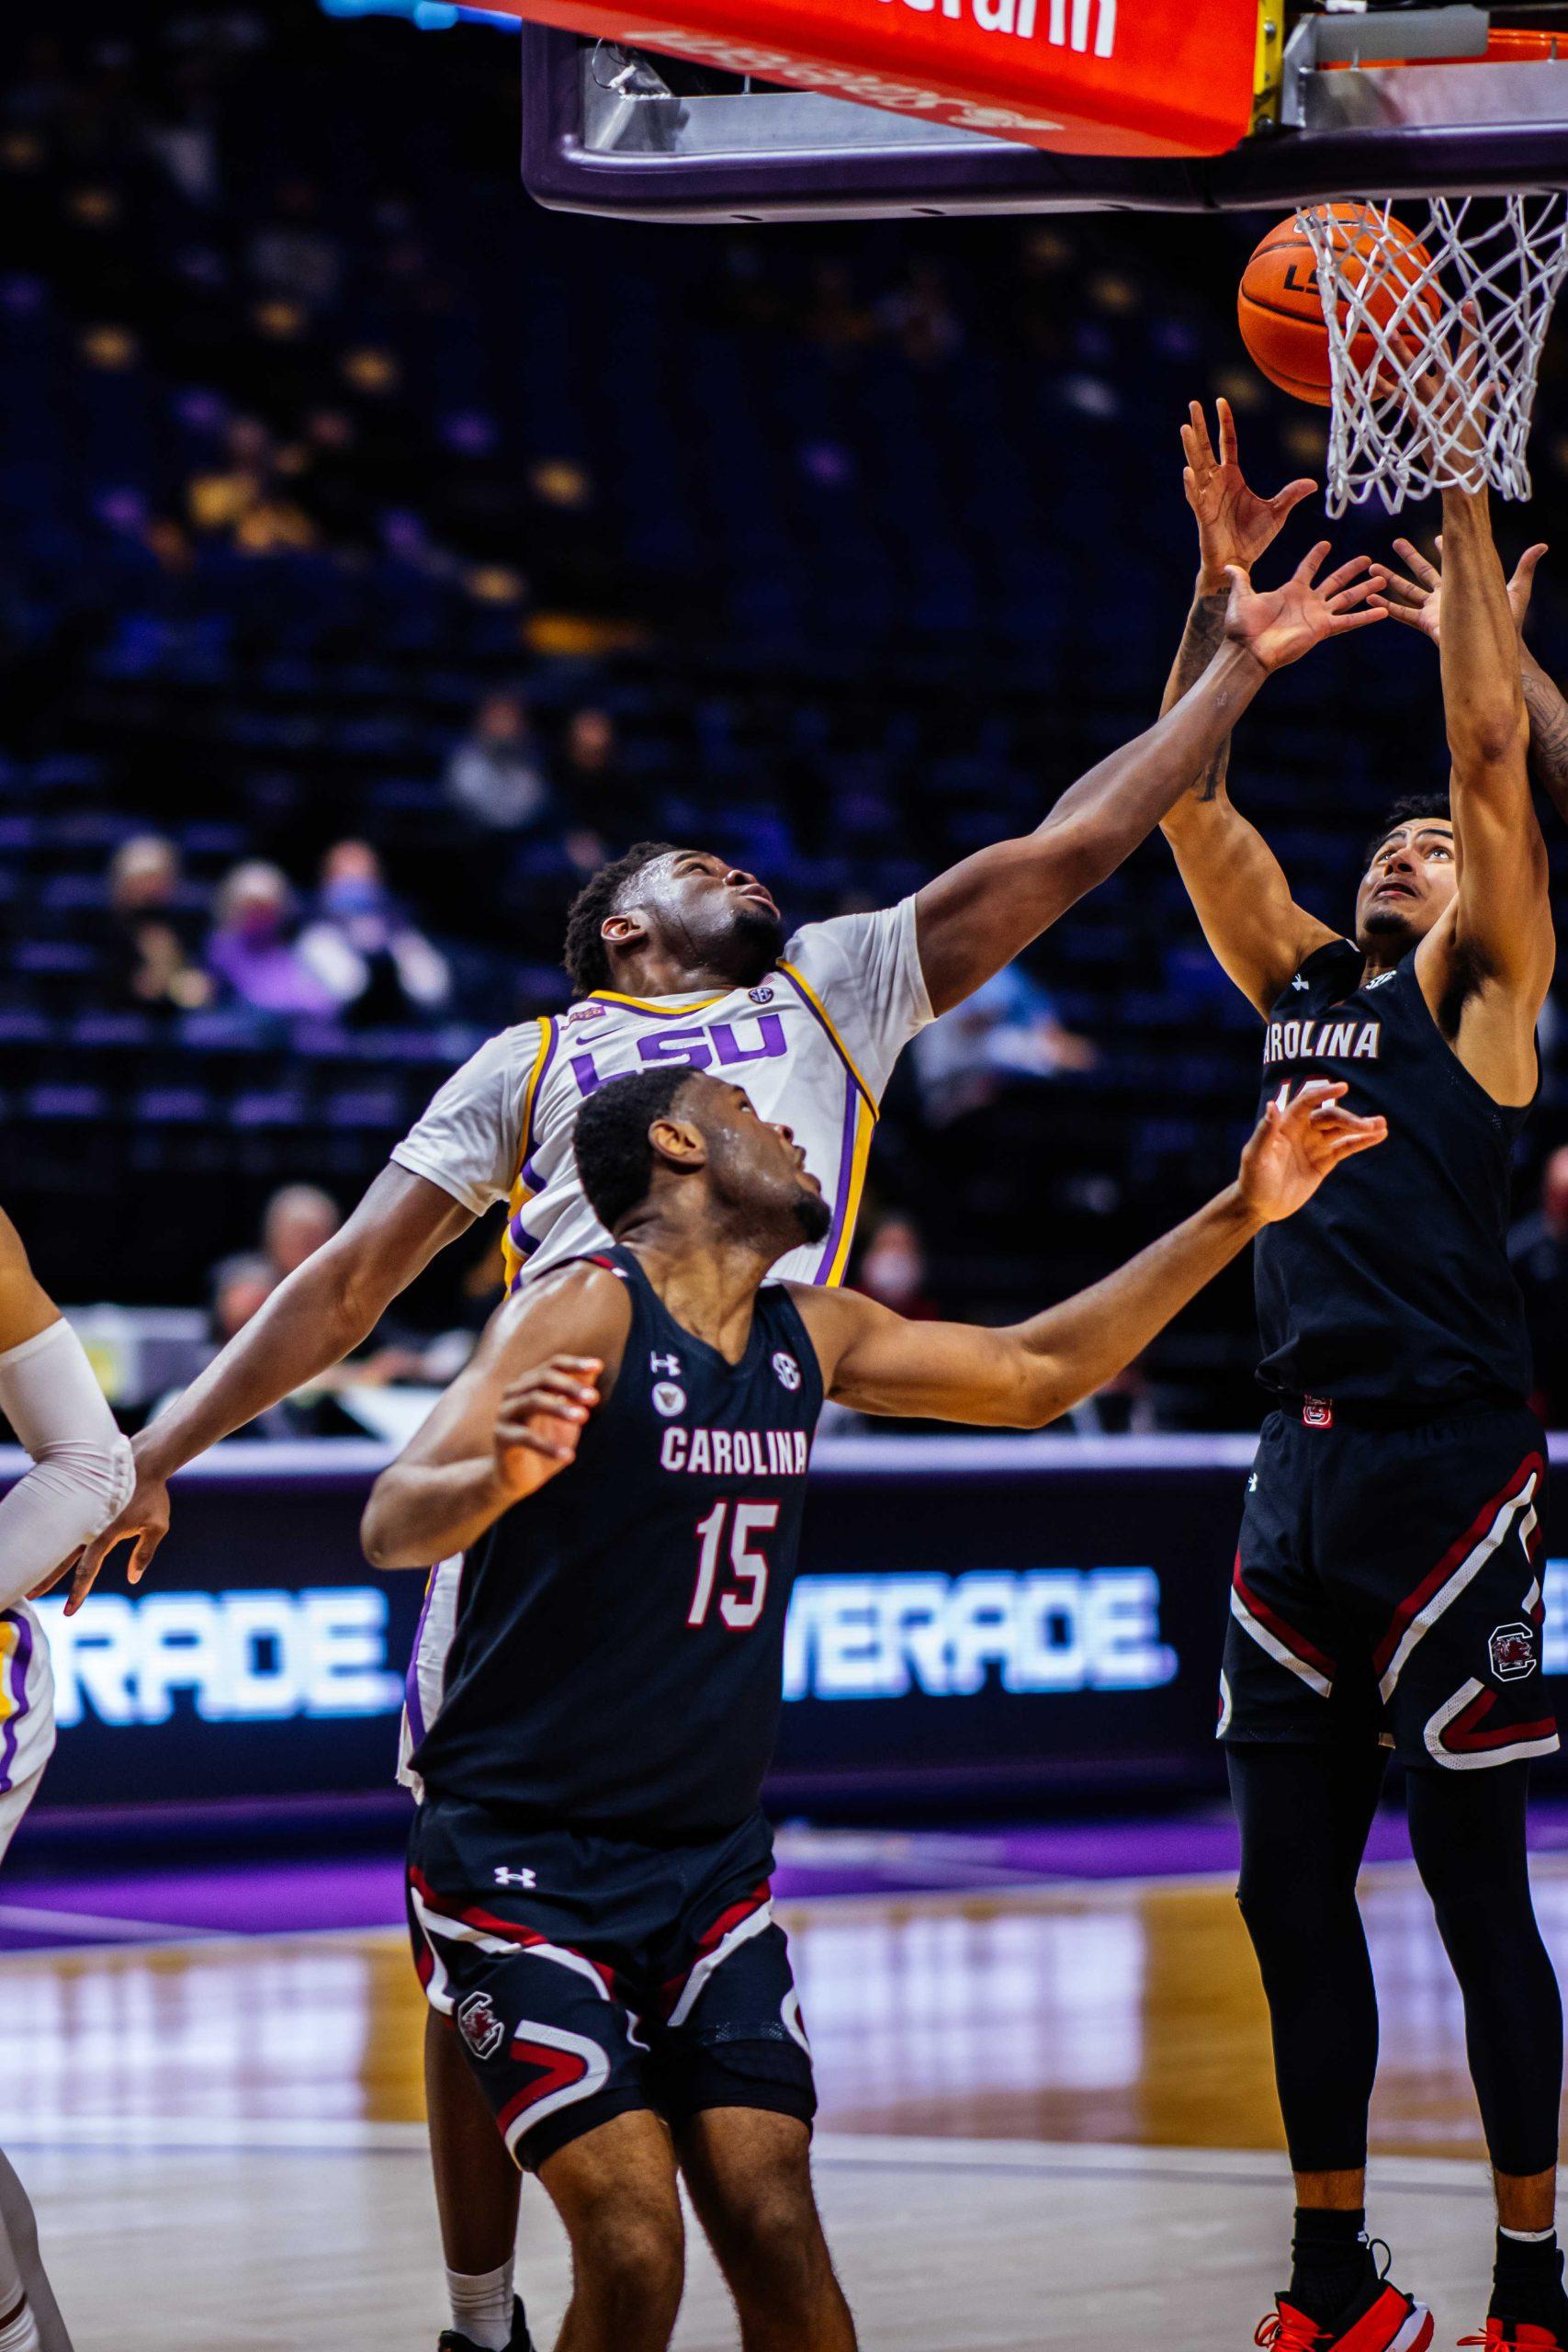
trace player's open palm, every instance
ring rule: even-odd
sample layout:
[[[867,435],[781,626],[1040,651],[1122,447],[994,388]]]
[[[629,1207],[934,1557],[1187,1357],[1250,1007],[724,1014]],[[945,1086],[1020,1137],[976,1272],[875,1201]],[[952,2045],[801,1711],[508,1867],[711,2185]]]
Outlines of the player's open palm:
[[[1280,588],[1256,591],[1244,569],[1235,563],[1226,568],[1231,588],[1225,628],[1226,639],[1247,647],[1269,671],[1296,662],[1318,642],[1374,624],[1385,616],[1381,600],[1384,575],[1370,569],[1370,558],[1356,556],[1320,581],[1317,576],[1330,551],[1329,541],[1317,542]]]
[[[1340,1162],[1383,1142],[1388,1131],[1384,1117],[1358,1115],[1342,1107],[1347,1087],[1343,1081],[1314,1080],[1269,1102],[1242,1157],[1237,1186],[1247,1205],[1265,1223],[1279,1222],[1298,1211]]]
[[[1190,403],[1189,424],[1180,428],[1185,458],[1184,487],[1198,526],[1201,571],[1216,583],[1232,564],[1248,569],[1273,542],[1292,512],[1317,488],[1312,478],[1296,479],[1269,498],[1260,497],[1248,486],[1240,467],[1235,423],[1229,402],[1222,397],[1217,402],[1218,448],[1214,446],[1201,403]]]
[[[1440,642],[1442,588],[1441,557],[1442,537],[1437,536],[1435,560],[1427,558],[1411,539],[1396,537],[1393,546],[1408,569],[1404,575],[1388,568],[1383,598],[1391,617],[1427,636],[1435,645]],[[1536,543],[1523,553],[1507,585],[1507,595],[1516,626],[1522,634],[1532,594],[1537,566],[1548,551],[1547,543]]]
[[[493,1439],[498,1475],[505,1490],[514,1500],[531,1493],[574,1461],[582,1430],[600,1400],[598,1381],[604,1366],[600,1359],[557,1353],[527,1372],[502,1393]]]

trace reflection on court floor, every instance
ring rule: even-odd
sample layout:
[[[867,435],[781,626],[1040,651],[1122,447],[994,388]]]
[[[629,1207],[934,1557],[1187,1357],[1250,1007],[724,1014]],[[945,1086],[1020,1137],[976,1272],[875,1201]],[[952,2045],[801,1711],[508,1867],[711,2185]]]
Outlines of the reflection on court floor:
[[[1213,2344],[1216,2314],[1236,2329],[1264,2308],[1287,2200],[1260,1998],[1227,1879],[814,1900],[789,1909],[804,2006],[821,2072],[823,2191],[870,2346],[911,2352],[1077,2345],[1109,2324],[1097,2280],[1115,2286],[1115,2334],[1136,2334],[1157,2309],[1168,2352]],[[134,2352],[323,2344],[360,2352],[434,2341],[439,2272],[421,2144],[420,1998],[399,1932],[380,1929],[26,1952],[0,1961],[0,2135],[30,2184],[83,2345]],[[1375,2143],[1402,2184],[1376,2223],[1426,2259],[1423,2292],[1452,2283],[1454,2332],[1475,2320],[1488,2244],[1485,2181],[1453,1984],[1414,1873],[1395,1865],[1368,1873],[1366,1905],[1385,2019]],[[717,2281],[700,2264],[679,2344],[687,2352],[729,2344]],[[534,2275],[547,2319],[565,2283],[555,2228],[536,2194],[527,2199]],[[1537,1861],[1540,1908],[1559,1963],[1568,1962],[1568,1860]],[[146,2280],[128,2315],[124,2281]]]

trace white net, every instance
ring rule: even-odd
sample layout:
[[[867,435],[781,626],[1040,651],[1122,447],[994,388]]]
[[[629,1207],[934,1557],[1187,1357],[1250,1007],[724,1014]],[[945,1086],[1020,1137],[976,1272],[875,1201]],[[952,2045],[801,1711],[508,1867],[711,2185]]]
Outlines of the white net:
[[[1438,197],[1402,202],[1397,214],[1390,199],[1302,208],[1297,219],[1314,251],[1330,347],[1332,421],[1327,469],[1330,514],[1377,494],[1391,514],[1414,498],[1450,487],[1492,487],[1516,500],[1530,494],[1527,451],[1541,350],[1568,260],[1568,193],[1550,191],[1492,198]]]

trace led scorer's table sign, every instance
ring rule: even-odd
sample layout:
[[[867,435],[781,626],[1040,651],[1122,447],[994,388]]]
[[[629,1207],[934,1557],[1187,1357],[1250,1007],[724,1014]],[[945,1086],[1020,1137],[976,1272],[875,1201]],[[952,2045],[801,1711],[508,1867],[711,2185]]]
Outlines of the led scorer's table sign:
[[[1159,1582],[1149,1567],[1079,1570],[807,1575],[798,1580],[787,1622],[784,1670],[785,1701],[897,1699],[916,1690],[932,1698],[974,1697],[992,1679],[1008,1693],[1154,1689],[1174,1678],[1179,1661],[1159,1635]],[[392,1654],[392,1608],[384,1584],[295,1590],[96,1592],[73,1617],[56,1598],[39,1604],[52,1650],[60,1727],[155,1725],[174,1721],[183,1702],[200,1724],[311,1722],[396,1713],[402,1704],[402,1665]]]
[[[785,1707],[775,1803],[988,1789],[998,1798],[1069,1782],[1154,1787],[1213,1779],[1216,1679],[1247,1439],[1119,1441],[1053,1439],[822,1440],[814,1469],[804,1556],[785,1632]],[[148,1584],[128,1592],[113,1567],[73,1619],[56,1596],[40,1604],[53,1650],[61,1741],[41,1802],[55,1806],[386,1790],[423,1580],[413,1574],[372,1575],[356,1545],[357,1515],[382,1453],[372,1445],[225,1446],[180,1479],[173,1528]],[[1547,1563],[1545,1673],[1568,1674],[1568,1555]],[[0,1480],[17,1473],[15,1455],[0,1458]]]

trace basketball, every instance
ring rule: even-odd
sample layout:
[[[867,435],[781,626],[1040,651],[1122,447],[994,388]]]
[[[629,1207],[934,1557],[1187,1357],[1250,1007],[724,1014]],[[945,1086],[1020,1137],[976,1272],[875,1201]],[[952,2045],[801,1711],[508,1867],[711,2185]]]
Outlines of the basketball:
[[[1313,248],[1294,214],[1269,232],[1249,256],[1238,292],[1238,322],[1249,355],[1272,383],[1307,403],[1327,407],[1331,399],[1330,352]],[[1385,223],[1375,209],[1352,202],[1323,206],[1316,216],[1333,220],[1346,278],[1358,286],[1370,267],[1377,277],[1366,299],[1371,315],[1384,325],[1396,315],[1403,302],[1422,315],[1412,318],[1413,330],[1439,316],[1440,300],[1436,285],[1418,283],[1432,263],[1426,246],[1396,219]],[[1351,360],[1364,372],[1377,366],[1376,337],[1363,329],[1350,343]],[[1397,257],[1386,249],[1391,240],[1398,248]]]

